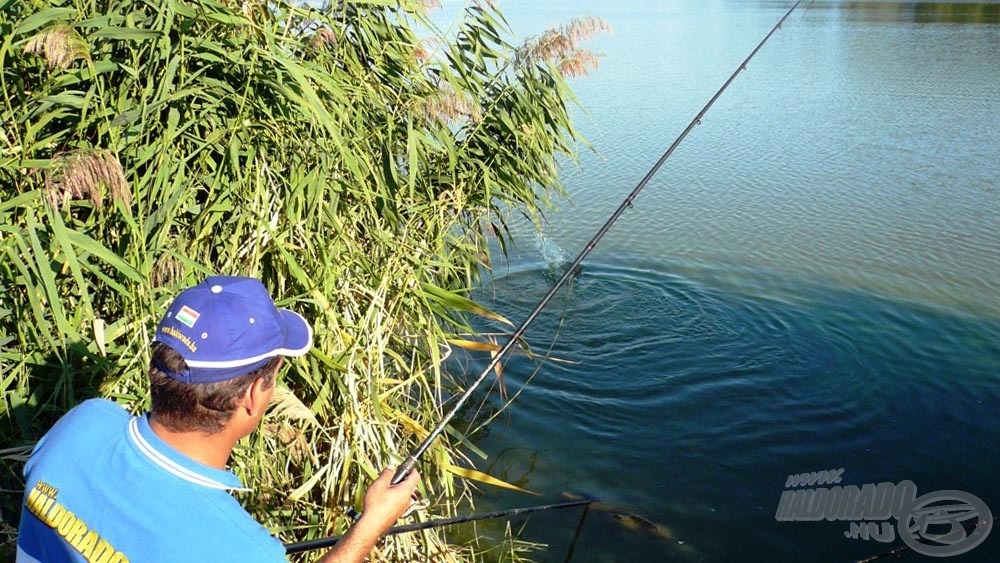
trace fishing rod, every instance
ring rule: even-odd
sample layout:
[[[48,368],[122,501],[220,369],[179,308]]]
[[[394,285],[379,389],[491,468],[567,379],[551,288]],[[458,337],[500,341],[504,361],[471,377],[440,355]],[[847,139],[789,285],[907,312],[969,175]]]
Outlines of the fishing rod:
[[[395,485],[403,481],[412,471],[420,457],[444,430],[447,425],[479,386],[512,348],[541,311],[575,272],[585,258],[627,209],[632,207],[635,198],[696,125],[700,124],[702,118],[750,61],[802,1],[798,0],[771,29],[767,34],[698,113],[625,199],[533,310],[499,350],[474,382],[457,400],[454,405],[437,426],[401,464],[397,469],[390,483]]]
[[[911,544],[907,544],[880,553],[864,559],[855,560],[853,563],[870,563],[879,559],[891,557],[898,558],[904,553],[908,551],[917,551]],[[989,532],[994,523],[994,519],[983,519],[963,524],[962,527],[965,532],[970,532],[983,525],[986,530],[983,535],[982,541]],[[940,536],[926,536],[916,540],[917,542],[930,548],[937,547],[925,542],[921,542],[920,539],[925,539],[940,542]],[[900,535],[904,533],[901,528]],[[942,553],[937,556],[945,556]],[[956,552],[955,555],[962,552]],[[923,551],[919,553],[925,554]]]
[[[425,522],[396,526],[386,531],[386,535],[391,535],[487,519],[510,517],[537,512],[583,506],[588,507],[594,500],[589,498],[565,502],[510,509],[473,515],[432,520]],[[344,536],[331,537],[288,544],[285,545],[286,554],[298,553],[333,546]],[[582,524],[582,518],[577,528],[577,535]]]

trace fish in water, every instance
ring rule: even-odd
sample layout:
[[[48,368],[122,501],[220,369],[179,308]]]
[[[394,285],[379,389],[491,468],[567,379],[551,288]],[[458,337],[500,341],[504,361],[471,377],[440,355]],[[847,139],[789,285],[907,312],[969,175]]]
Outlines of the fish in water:
[[[574,500],[589,499],[596,502],[590,505],[593,509],[607,514],[617,523],[627,529],[670,540],[674,539],[674,534],[667,526],[652,521],[640,515],[612,509],[607,505],[598,501],[592,496],[584,493],[574,492],[563,492],[561,496],[568,500]]]
[[[616,511],[608,511],[608,513],[614,520],[627,529],[640,532],[667,540],[673,539],[673,533],[669,528],[661,524],[656,523],[640,515]]]
[[[681,540],[676,540],[673,531],[665,525],[656,523],[640,515],[612,509],[604,503],[596,502],[588,506],[588,508],[609,516],[618,525],[628,530],[640,533],[666,541],[674,548],[676,554],[681,556],[685,559],[695,558],[698,554],[695,548],[691,544]],[[584,499],[597,500],[592,496],[578,492],[563,492],[562,497],[569,500],[577,500]]]

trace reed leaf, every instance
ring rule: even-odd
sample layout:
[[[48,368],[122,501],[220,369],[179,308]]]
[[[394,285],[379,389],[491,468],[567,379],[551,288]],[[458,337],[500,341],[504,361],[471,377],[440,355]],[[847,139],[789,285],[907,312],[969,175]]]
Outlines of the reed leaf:
[[[491,476],[485,473],[476,470],[450,465],[445,465],[444,469],[449,472],[467,479],[469,479],[494,486],[527,494],[538,496],[538,493],[525,489]]]

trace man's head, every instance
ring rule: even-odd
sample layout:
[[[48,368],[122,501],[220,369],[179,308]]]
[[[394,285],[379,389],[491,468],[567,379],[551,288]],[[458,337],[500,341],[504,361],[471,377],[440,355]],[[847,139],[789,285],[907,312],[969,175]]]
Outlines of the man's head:
[[[311,347],[312,330],[301,316],[291,311],[277,308],[261,282],[251,277],[215,276],[181,292],[172,303],[157,328],[150,367],[152,415],[160,423],[175,431],[218,432],[230,418],[240,401],[253,391],[270,391],[283,356],[301,356]]]

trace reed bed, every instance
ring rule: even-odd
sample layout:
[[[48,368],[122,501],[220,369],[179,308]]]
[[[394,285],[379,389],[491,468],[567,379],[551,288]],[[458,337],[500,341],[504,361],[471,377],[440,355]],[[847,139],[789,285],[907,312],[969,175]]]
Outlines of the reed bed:
[[[464,382],[441,368],[454,343],[469,342],[469,315],[498,317],[470,300],[467,292],[489,268],[491,236],[505,249],[507,216],[517,212],[537,221],[559,190],[557,158],[574,154],[576,136],[566,111],[571,95],[559,69],[580,70],[593,62],[577,42],[599,26],[586,19],[517,47],[509,44],[503,16],[490,4],[471,4],[448,34],[435,29],[422,2],[347,1],[320,7],[248,0],[0,0],[0,382],[0,465],[3,469],[1,507],[8,550],[18,516],[20,471],[27,450],[61,414],[87,397],[108,396],[138,413],[147,407],[145,369],[153,327],[176,291],[214,273],[260,276],[280,302],[311,319],[316,333],[313,352],[283,368],[276,400],[261,428],[234,452],[233,468],[255,491],[240,500],[285,542],[342,533],[348,524],[344,507],[359,506],[365,487],[383,466],[397,463],[441,418],[444,399],[461,390]],[[475,449],[457,427],[440,439],[421,461],[424,494],[432,504],[414,518],[454,514],[458,507],[470,508]],[[474,534],[431,531],[386,539],[374,561],[517,559],[521,546],[509,526],[504,546],[476,545]]]

